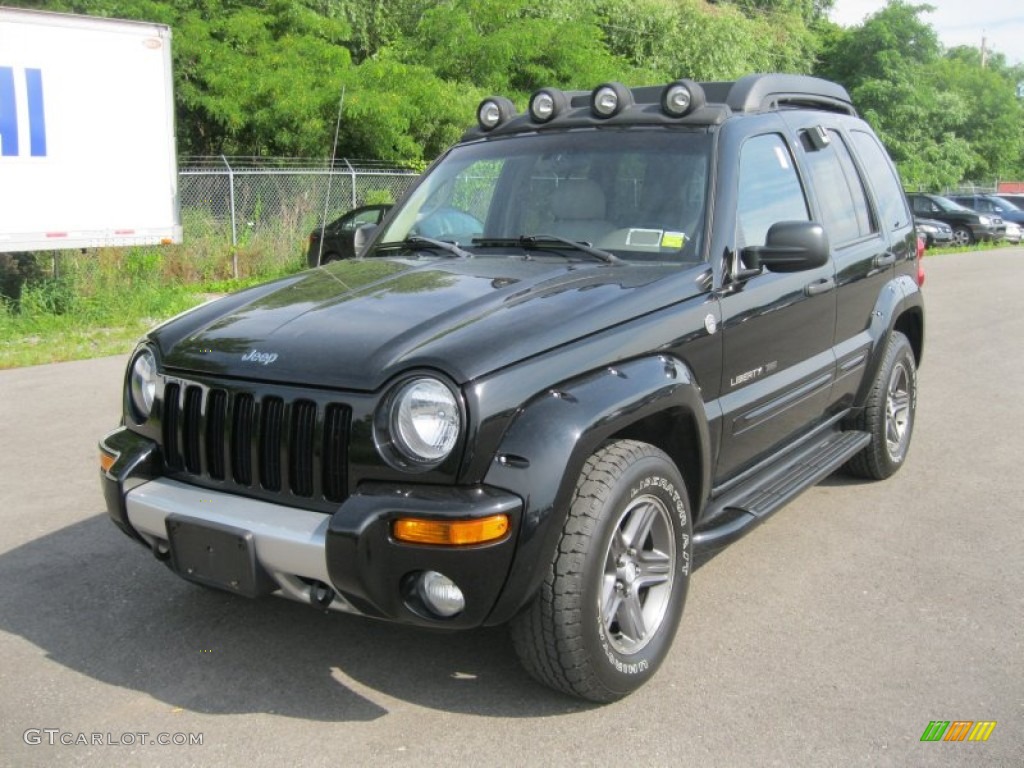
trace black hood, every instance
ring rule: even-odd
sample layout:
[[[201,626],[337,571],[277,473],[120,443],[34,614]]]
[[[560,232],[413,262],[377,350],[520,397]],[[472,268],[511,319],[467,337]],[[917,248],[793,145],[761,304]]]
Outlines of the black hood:
[[[460,383],[692,296],[709,277],[709,267],[583,264],[552,258],[486,257],[462,260],[439,259],[369,259],[338,262],[213,303],[170,322],[152,332],[167,369],[278,382],[368,391],[376,390],[395,374],[413,368],[436,368]]]

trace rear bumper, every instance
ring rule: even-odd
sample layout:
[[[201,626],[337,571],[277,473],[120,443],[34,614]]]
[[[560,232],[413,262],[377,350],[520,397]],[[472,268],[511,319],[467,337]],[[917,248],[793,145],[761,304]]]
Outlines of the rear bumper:
[[[260,591],[323,607],[422,626],[463,628],[484,624],[504,587],[519,533],[523,504],[518,496],[485,486],[451,487],[377,484],[362,486],[330,515],[197,487],[160,476],[159,448],[150,441],[122,428],[103,438],[101,450],[118,457],[108,471],[101,473],[108,511],[115,524],[174,568],[168,521],[184,519],[194,525],[244,534],[254,551]],[[392,521],[399,517],[462,521],[502,513],[510,516],[510,533],[496,542],[464,547],[414,545],[395,540],[391,535]],[[443,619],[431,614],[420,602],[411,586],[416,575],[427,570],[442,572],[459,586],[465,596],[465,609],[455,617]],[[184,579],[192,576],[178,569]]]

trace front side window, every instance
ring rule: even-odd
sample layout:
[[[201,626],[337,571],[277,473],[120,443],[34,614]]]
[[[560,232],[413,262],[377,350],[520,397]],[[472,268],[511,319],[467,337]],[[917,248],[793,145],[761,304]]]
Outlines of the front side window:
[[[805,194],[789,149],[779,134],[767,134],[751,138],[745,142],[741,150],[737,215],[738,230],[737,235],[739,248],[754,245],[765,245],[768,229],[777,222],[810,220]]]
[[[408,197],[379,242],[389,245],[419,235],[452,241],[464,248],[481,250],[525,237],[549,235],[587,243],[628,260],[695,261],[700,259],[708,188],[710,137],[706,132],[600,129],[594,130],[507,137],[456,147]]]

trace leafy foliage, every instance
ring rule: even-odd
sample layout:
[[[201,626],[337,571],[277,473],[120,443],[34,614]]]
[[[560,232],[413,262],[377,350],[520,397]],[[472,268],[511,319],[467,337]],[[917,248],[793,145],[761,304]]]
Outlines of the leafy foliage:
[[[842,83],[889,147],[909,187],[943,188],[969,178],[1024,177],[1024,111],[1013,90],[1024,78],[1024,66],[1009,66],[1002,55],[991,55],[983,67],[979,50],[966,46],[944,52],[934,29],[923,18],[932,7],[894,0],[859,25],[844,30],[826,19],[832,0],[423,0],[40,0],[32,7],[168,23],[173,27],[179,151],[188,154],[273,155],[325,157],[331,149],[340,94],[346,94],[337,153],[422,167],[453,142],[473,119],[476,105],[486,94],[501,93],[524,105],[529,93],[542,85],[584,90],[608,79],[648,85],[681,77],[716,81],[764,71],[819,74]]]

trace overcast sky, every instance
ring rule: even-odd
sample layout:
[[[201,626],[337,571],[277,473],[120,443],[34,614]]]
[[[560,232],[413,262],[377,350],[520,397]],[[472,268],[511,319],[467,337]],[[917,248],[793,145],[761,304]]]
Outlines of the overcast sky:
[[[919,18],[933,26],[944,46],[970,45],[980,47],[983,35],[987,40],[987,48],[1004,54],[1010,63],[1024,63],[1024,2],[1020,0],[929,0],[915,0],[915,4],[926,3],[935,7],[936,11],[921,14]],[[844,27],[859,24],[869,15],[885,6],[885,0],[837,0],[829,18]]]

